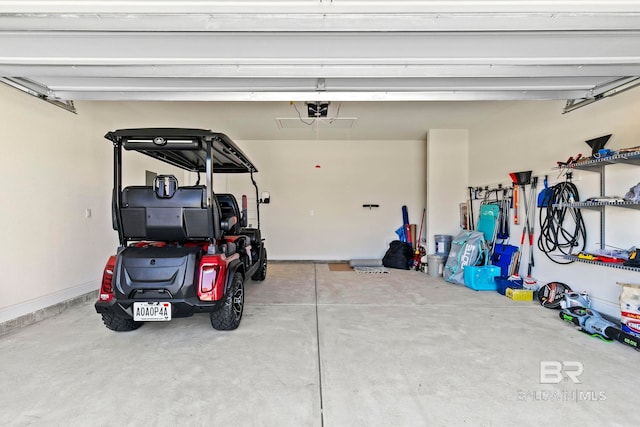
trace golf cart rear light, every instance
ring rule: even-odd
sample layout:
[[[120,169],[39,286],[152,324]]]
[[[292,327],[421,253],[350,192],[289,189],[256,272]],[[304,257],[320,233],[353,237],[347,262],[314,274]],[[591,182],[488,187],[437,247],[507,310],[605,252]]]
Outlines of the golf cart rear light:
[[[202,300],[211,300],[213,296],[211,294],[215,287],[218,271],[219,267],[215,265],[204,265],[202,268],[199,290],[199,298]]]
[[[111,301],[113,297],[113,288],[112,284],[114,267],[115,267],[115,257],[112,256],[108,261],[103,272],[103,274],[99,297],[99,300],[105,302]]]

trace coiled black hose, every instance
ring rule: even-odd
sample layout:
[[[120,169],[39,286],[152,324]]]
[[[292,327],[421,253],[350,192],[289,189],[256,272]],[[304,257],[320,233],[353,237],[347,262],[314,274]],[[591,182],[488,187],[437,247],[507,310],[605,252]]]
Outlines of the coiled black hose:
[[[564,255],[568,255],[585,250],[586,242],[586,229],[580,209],[566,206],[560,207],[553,207],[558,204],[565,204],[580,201],[577,187],[570,180],[549,188],[545,201],[546,206],[541,207],[539,213],[539,220],[541,229],[538,241],[538,248],[552,261],[558,264],[569,264],[573,262],[562,257]]]

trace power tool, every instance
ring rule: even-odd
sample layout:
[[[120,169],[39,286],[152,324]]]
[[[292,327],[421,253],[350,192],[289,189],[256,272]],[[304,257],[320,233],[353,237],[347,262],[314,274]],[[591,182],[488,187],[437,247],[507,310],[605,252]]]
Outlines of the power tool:
[[[575,306],[562,309],[559,315],[562,320],[572,323],[582,331],[594,337],[599,338],[604,341],[608,341],[615,340],[639,350],[640,350],[640,338],[631,335],[621,331],[617,325],[603,318],[601,314],[589,308],[583,307]]]

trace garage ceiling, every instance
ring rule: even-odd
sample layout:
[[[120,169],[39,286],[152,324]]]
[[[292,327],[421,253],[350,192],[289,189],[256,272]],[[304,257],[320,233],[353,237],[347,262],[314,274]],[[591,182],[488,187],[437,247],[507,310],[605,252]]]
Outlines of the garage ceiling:
[[[558,99],[590,102],[636,84],[640,71],[640,1],[472,1],[362,1],[358,0],[256,1],[21,1],[0,1],[0,74],[5,82],[55,102],[86,100],[260,101],[425,101]]]

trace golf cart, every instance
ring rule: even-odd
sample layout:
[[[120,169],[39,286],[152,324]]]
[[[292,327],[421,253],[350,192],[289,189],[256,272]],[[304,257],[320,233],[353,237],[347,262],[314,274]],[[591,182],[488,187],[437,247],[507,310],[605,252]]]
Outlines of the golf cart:
[[[170,128],[148,128],[144,129],[125,129],[108,132],[105,136],[114,145],[114,186],[112,198],[113,227],[118,233],[120,245],[116,255],[110,257],[104,269],[98,300],[94,305],[107,328],[116,331],[135,330],[147,321],[168,321],[173,318],[190,316],[196,313],[209,313],[212,327],[219,330],[234,330],[240,325],[244,304],[244,283],[250,278],[257,281],[265,280],[267,269],[267,254],[260,231],[259,198],[258,188],[253,176],[257,169],[240,149],[225,135],[207,130]],[[157,175],[152,186],[129,186],[122,188],[122,148],[141,153],[187,171],[198,173],[196,185],[180,186],[174,175]],[[247,196],[242,196],[242,210],[233,194],[214,194],[212,185],[213,173],[248,173],[255,190],[257,214],[257,228],[249,228],[247,221]],[[200,185],[200,172],[206,175],[205,185]]]

